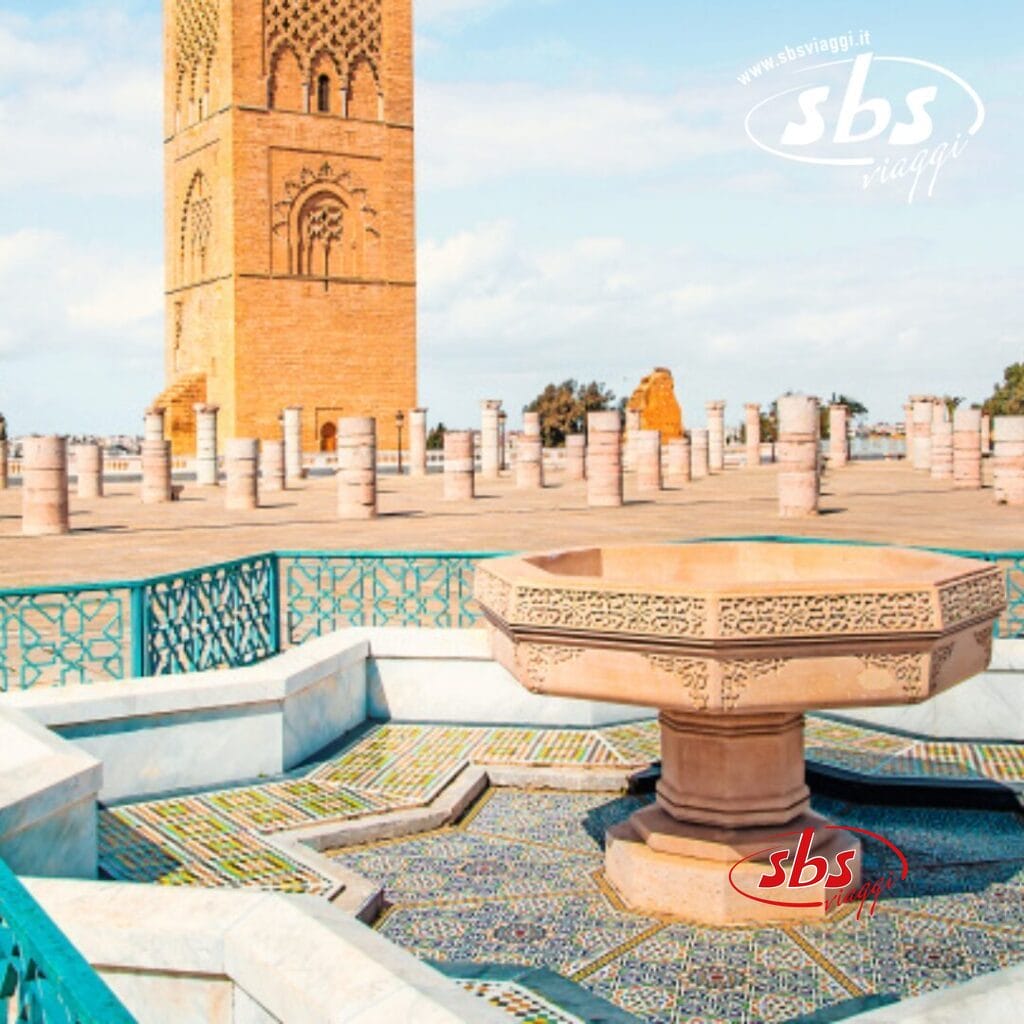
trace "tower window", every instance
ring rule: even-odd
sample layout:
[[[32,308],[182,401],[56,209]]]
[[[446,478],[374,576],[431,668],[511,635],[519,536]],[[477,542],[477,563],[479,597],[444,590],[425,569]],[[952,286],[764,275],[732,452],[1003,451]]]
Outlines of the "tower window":
[[[317,80],[317,111],[324,113],[329,112],[330,108],[330,79],[328,75],[322,73]]]

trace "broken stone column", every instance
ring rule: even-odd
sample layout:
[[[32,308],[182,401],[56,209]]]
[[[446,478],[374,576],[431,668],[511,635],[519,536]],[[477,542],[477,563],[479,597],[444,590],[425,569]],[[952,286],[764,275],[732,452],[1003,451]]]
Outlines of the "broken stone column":
[[[69,531],[69,506],[66,437],[51,435],[27,437],[22,442],[22,534],[30,536],[65,534]]]
[[[985,455],[991,453],[991,416],[983,413],[981,417],[980,434],[980,445],[982,454]]]
[[[499,416],[502,404],[500,400],[483,400],[481,404],[480,476],[485,479],[495,479],[499,477],[501,463],[500,442],[500,427]]]
[[[829,468],[841,468],[847,466],[849,459],[848,416],[848,407],[840,403],[834,403],[829,406]]]
[[[1012,505],[1024,505],[1024,416],[994,416],[992,422],[992,430],[994,442],[993,465],[993,481],[996,501]]]
[[[290,406],[283,409],[283,434],[285,450],[285,464],[286,480],[289,485],[303,480],[304,474],[302,462],[302,406]]]
[[[704,428],[696,428],[691,431],[691,476],[693,480],[706,478],[709,473],[709,443],[708,430]]]
[[[409,417],[409,474],[413,477],[424,477],[427,472],[427,408],[421,407],[410,410]]]
[[[141,456],[142,472],[141,499],[144,504],[166,503],[172,500],[172,477],[171,442],[163,440],[145,440],[142,444]]]
[[[158,406],[153,406],[146,410],[144,417],[144,441],[163,441],[165,436],[165,408]]]
[[[953,427],[953,471],[954,487],[961,489],[980,489],[982,485],[981,432],[981,410],[960,406],[954,410]]]
[[[709,472],[721,472],[724,468],[724,445],[725,429],[724,416],[726,403],[722,401],[711,401],[706,404],[707,416],[708,450],[708,462]]]
[[[73,451],[75,467],[77,496],[84,498],[97,498],[103,496],[103,452],[101,446],[97,443],[82,443],[73,446]]]
[[[0,437],[0,491],[6,490],[8,486],[9,456],[8,441]]]
[[[196,481],[198,486],[216,486],[218,481],[217,414],[220,408],[214,404],[198,403],[193,406],[196,420]]]
[[[931,426],[934,402],[932,398],[924,396],[913,396],[913,413],[911,443],[911,455],[912,467],[917,470],[929,471],[931,463]]]
[[[583,434],[573,434],[565,437],[565,480],[570,481],[576,481],[585,479],[586,439]]]
[[[779,515],[784,518],[817,515],[819,494],[818,459],[819,408],[817,398],[801,395],[785,395],[778,399],[778,449],[779,464],[778,481]]]
[[[376,420],[370,417],[343,417],[338,420],[338,516],[343,519],[371,519],[377,517],[376,430]]]
[[[472,431],[446,431],[444,437],[444,499],[450,501],[472,500],[475,496],[474,443]]]
[[[621,422],[618,411],[593,411],[587,414],[587,445],[586,456],[587,502],[590,507],[618,507],[624,503]]]
[[[747,468],[760,466],[761,422],[761,414],[760,405],[756,403],[747,403],[745,407],[745,444],[746,462]]]
[[[285,489],[285,466],[284,441],[260,441],[260,469],[261,481],[260,485],[262,493],[279,493]]]
[[[258,443],[256,439],[234,438],[227,441],[225,456],[226,483],[225,502],[225,509],[236,511],[257,509],[258,505]]]
[[[516,477],[517,487],[521,489],[536,489],[544,487],[543,451],[539,412],[524,412],[523,417],[523,430],[518,439],[516,451]]]
[[[625,448],[622,461],[624,468],[631,471],[635,469],[635,444],[636,434],[642,429],[642,417],[641,410],[627,407],[625,411]]]
[[[673,439],[668,442],[667,471],[668,483],[672,486],[676,486],[691,482],[691,453],[689,437],[685,436],[680,439]]]
[[[635,449],[637,477],[637,490],[641,493],[651,493],[660,491],[662,487],[661,458],[661,436],[658,430],[642,430],[637,433]]]
[[[931,428],[931,457],[930,474],[933,480],[952,480],[954,475],[953,454],[953,428],[949,416],[948,409],[944,402],[938,401],[933,407],[933,416]]]

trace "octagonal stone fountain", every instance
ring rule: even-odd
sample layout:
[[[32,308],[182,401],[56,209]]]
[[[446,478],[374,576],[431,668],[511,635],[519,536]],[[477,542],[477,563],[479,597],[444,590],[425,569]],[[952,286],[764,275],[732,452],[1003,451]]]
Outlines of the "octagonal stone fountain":
[[[860,885],[859,856],[839,855],[860,849],[856,836],[810,811],[804,770],[803,713],[810,709],[920,702],[984,670],[990,660],[993,623],[1006,604],[1001,568],[966,559],[905,548],[759,542],[724,542],[578,549],[490,560],[476,569],[475,595],[491,627],[493,654],[524,686],[537,693],[658,707],[662,766],[656,802],[607,832],[605,876],[626,904],[636,910],[709,923],[777,919],[827,912],[837,896]],[[854,868],[848,886],[826,890],[827,876],[815,885],[774,889],[772,903],[749,899],[738,890],[755,891],[781,835],[795,835],[808,828],[815,832],[809,855],[823,857],[836,872],[843,859]],[[776,904],[801,902],[800,909]]]

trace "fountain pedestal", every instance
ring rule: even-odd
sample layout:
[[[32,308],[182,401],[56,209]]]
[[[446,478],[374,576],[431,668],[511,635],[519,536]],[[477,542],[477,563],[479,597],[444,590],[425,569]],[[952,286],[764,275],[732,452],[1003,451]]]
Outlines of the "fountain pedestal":
[[[919,702],[985,669],[991,656],[992,624],[1005,605],[1005,586],[999,566],[904,548],[733,542],[575,550],[485,562],[476,567],[475,594],[490,624],[493,654],[525,687],[536,693],[651,706],[660,709],[662,771],[656,802],[607,832],[605,877],[627,906],[650,914],[717,924],[823,916],[861,885],[858,835],[810,812],[803,757],[803,712],[808,709]]]

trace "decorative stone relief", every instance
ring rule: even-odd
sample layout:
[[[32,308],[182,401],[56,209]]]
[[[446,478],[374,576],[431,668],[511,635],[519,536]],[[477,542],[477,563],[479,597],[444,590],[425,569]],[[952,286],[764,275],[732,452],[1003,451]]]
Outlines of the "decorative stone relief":
[[[697,597],[657,595],[623,592],[581,593],[568,588],[562,589],[521,586],[516,588],[511,620],[518,623],[596,631],[613,631],[636,635],[680,636],[701,637],[706,633],[706,600]]]
[[[583,648],[565,645],[524,643],[518,647],[517,657],[530,680],[537,686],[542,686],[548,673],[556,666],[574,661],[583,653]]]
[[[976,642],[983,650],[986,661],[991,659],[993,644],[993,632],[991,628],[985,627],[974,631],[973,635]]]
[[[334,62],[339,74],[345,75],[361,59],[367,61],[377,77],[382,46],[382,16],[380,0],[268,0],[265,7],[264,38],[267,55],[272,54],[285,45],[290,46],[299,59],[305,72],[320,55],[329,55]]]
[[[952,655],[954,646],[952,642],[939,647],[933,652],[931,661],[930,682],[933,689],[937,684],[942,668]]]
[[[881,654],[864,656],[859,660],[867,668],[876,668],[890,673],[900,685],[905,696],[912,699],[927,697],[927,691],[925,687],[927,655],[921,654],[906,653],[904,654]]]
[[[709,670],[708,662],[704,659],[660,653],[645,653],[644,657],[649,664],[676,677],[684,686],[697,710],[705,710],[709,702],[708,684]]]
[[[999,566],[994,566],[985,575],[973,577],[950,584],[940,590],[940,603],[944,626],[948,628],[957,624],[988,614],[1006,602],[1006,587],[1003,571]]]
[[[475,570],[474,583],[474,591],[477,601],[490,609],[497,615],[507,620],[512,588],[505,580],[499,578],[488,572],[482,566],[478,565]]]
[[[722,598],[720,602],[720,629],[723,636],[792,636],[814,634],[855,634],[875,631],[898,632],[926,629],[933,625],[931,598],[927,592],[903,592],[899,593],[864,593],[785,595],[753,595]]]
[[[179,110],[184,98],[193,98],[202,93],[208,85],[211,67],[216,51],[219,32],[219,0],[177,0],[174,11],[174,62],[176,78],[176,99]]]
[[[722,662],[722,701],[724,710],[733,710],[737,705],[740,697],[749,684],[777,674],[786,663],[786,659],[776,658],[764,658],[762,659],[735,659]]]
[[[206,263],[212,232],[212,205],[205,176],[198,170],[191,179],[183,205],[180,225],[179,256],[182,280],[186,282],[200,279],[206,275]]]

